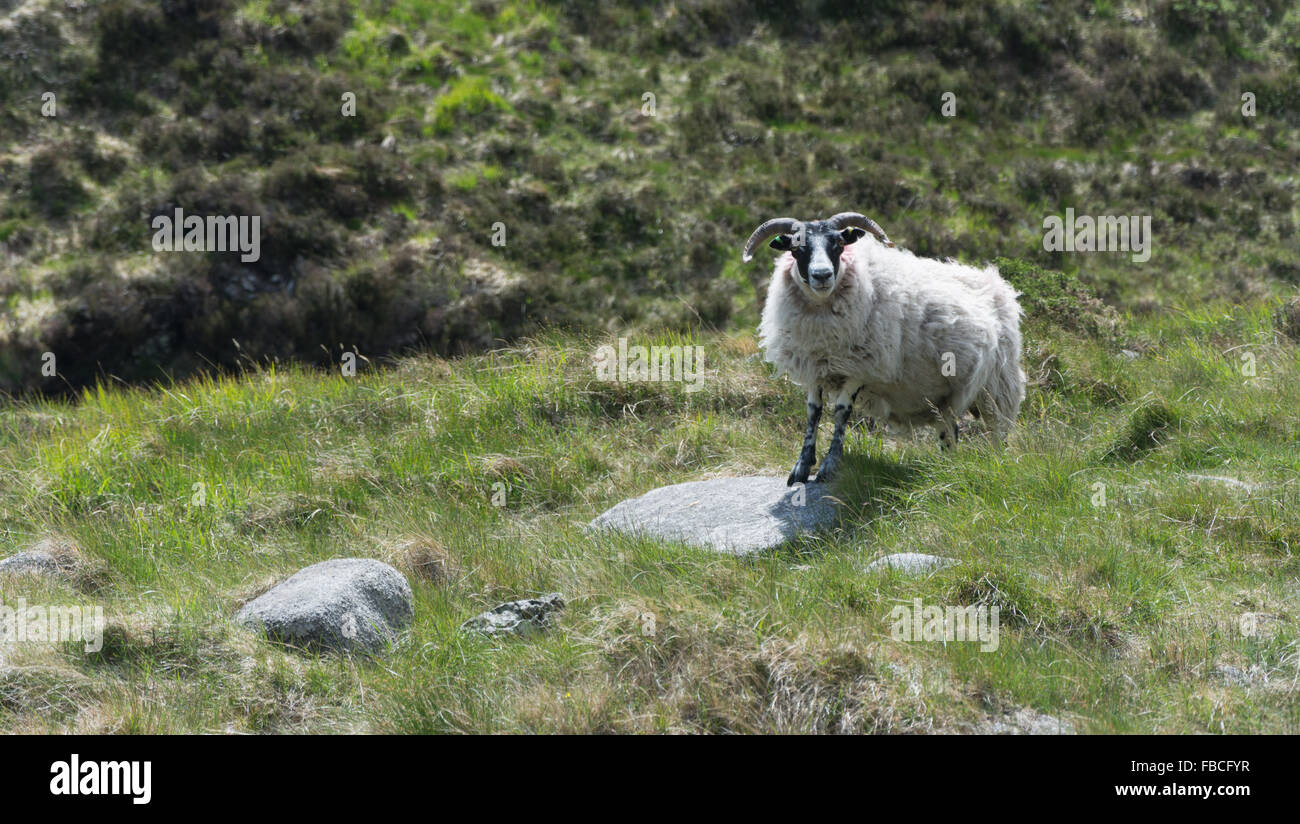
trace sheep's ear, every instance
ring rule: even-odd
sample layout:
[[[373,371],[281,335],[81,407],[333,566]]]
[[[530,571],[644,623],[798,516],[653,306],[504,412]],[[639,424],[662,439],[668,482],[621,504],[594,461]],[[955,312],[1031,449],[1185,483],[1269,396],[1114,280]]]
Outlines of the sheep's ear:
[[[865,235],[865,231],[857,227],[849,227],[840,232],[841,239],[845,245],[852,244]]]
[[[782,251],[790,251],[793,247],[792,239],[790,235],[778,235],[769,243],[770,247]]]

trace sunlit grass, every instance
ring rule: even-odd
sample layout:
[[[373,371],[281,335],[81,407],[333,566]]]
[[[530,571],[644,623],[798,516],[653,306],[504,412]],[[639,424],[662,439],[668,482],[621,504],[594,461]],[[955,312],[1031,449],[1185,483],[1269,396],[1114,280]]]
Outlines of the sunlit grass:
[[[3,728],[141,731],[307,730],[464,731],[897,731],[977,728],[982,720],[1020,706],[1066,718],[1082,731],[1296,731],[1297,438],[1296,349],[1267,340],[1267,307],[1250,310],[1218,308],[1136,324],[1132,334],[1154,343],[1134,361],[1097,342],[1040,331],[1036,343],[1066,365],[1069,381],[1032,388],[1019,429],[1004,452],[973,434],[950,456],[924,438],[893,438],[854,428],[838,493],[847,510],[842,526],[758,559],[733,559],[686,547],[583,531],[582,524],[611,504],[662,484],[727,474],[786,472],[801,430],[798,390],[767,375],[748,334],[670,335],[633,341],[705,348],[704,390],[690,393],[682,384],[611,384],[596,380],[591,357],[602,339],[558,335],[460,361],[419,358],[363,367],[355,377],[286,367],[143,389],[98,388],[74,403],[15,404],[0,414],[0,504],[6,545],[16,550],[46,535],[65,535],[106,569],[101,588],[89,592],[25,578],[0,581],[5,601],[103,604],[118,641],[108,657],[29,647],[12,654],[3,695],[47,694],[46,702],[0,700]],[[243,600],[296,569],[324,558],[363,555],[403,564],[401,547],[414,536],[433,543],[455,566],[448,580],[411,577],[417,610],[409,633],[376,662],[283,652],[229,622]],[[1003,618],[999,648],[893,640],[890,610],[917,597],[929,604],[999,604]],[[459,622],[501,600],[559,590],[569,603],[556,632],[533,641],[504,643],[459,635]],[[867,562],[890,552],[928,552],[959,562],[924,579],[862,573]],[[1157,443],[1119,453],[1155,403],[1175,416]],[[1259,353],[1251,377],[1224,351],[1243,345]],[[1188,477],[1219,474],[1261,486],[1250,492]],[[1220,665],[1258,674],[1249,687],[1225,682]],[[1266,634],[1241,634],[1244,613],[1261,614]],[[1089,381],[1119,386],[1114,395],[1078,390]]]

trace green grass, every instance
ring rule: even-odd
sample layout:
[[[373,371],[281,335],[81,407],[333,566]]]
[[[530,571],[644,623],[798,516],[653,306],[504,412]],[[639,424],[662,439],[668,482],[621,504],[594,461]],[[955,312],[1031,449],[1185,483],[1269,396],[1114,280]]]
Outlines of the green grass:
[[[785,475],[802,431],[798,390],[767,375],[748,334],[667,335],[634,343],[695,343],[705,348],[705,388],[597,382],[590,357],[602,340],[553,335],[506,350],[450,361],[421,356],[349,376],[298,368],[262,370],[147,389],[95,389],[73,403],[19,403],[0,411],[0,506],[5,544],[16,548],[54,534],[71,539],[98,574],[82,587],[31,579],[0,579],[0,597],[7,602],[102,604],[110,626],[104,652],[30,645],[11,651],[0,681],[0,731],[276,731],[848,731],[885,732],[971,729],[1004,710],[1025,707],[1067,719],[1083,732],[1297,732],[1297,620],[1297,419],[1277,412],[1300,406],[1297,348],[1274,342],[1268,305],[1252,309],[1221,307],[1127,324],[1148,346],[1139,360],[1121,358],[1115,346],[1051,329],[1031,334],[1030,352],[1055,352],[1071,377],[1062,386],[1026,358],[1033,383],[1017,432],[1003,452],[975,434],[948,456],[930,441],[852,430],[839,495],[847,509],[841,526],[753,560],[582,530],[585,522],[613,503],[665,483],[746,472]],[[358,555],[387,559],[409,574],[416,610],[410,630],[376,661],[285,651],[235,626],[230,619],[243,601],[302,566],[327,558]],[[999,648],[893,640],[890,610],[917,597],[927,604],[999,604],[1003,616]],[[532,640],[504,642],[460,635],[460,622],[497,602],[555,590],[569,601],[555,631]],[[891,552],[931,552],[960,562],[925,579],[862,573],[872,559]],[[1251,686],[1231,685],[1215,672],[1222,664],[1268,675]],[[1226,475],[1262,485],[1250,493],[1188,476]],[[1087,380],[1130,387],[1117,398],[1076,391]],[[1232,348],[1256,352],[1255,376],[1242,376]],[[1239,632],[1242,613],[1266,613],[1257,637]]]
[[[487,80],[481,77],[470,77],[458,81],[434,102],[432,117],[432,127],[435,133],[450,133],[460,122],[467,122],[474,117],[488,111],[509,109],[503,98],[490,90]]]

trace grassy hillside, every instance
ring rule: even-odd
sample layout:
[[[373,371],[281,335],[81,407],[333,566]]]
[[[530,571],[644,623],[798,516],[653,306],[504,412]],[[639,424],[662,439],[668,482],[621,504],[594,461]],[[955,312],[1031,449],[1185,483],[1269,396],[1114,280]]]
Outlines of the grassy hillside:
[[[993,730],[1022,710],[1059,717],[1081,732],[1300,732],[1298,435],[1300,310],[1295,170],[1300,159],[1300,13],[1286,3],[1191,0],[1136,2],[593,2],[0,0],[0,392],[0,556],[39,543],[62,547],[66,577],[0,576],[0,603],[104,605],[110,626],[100,654],[46,644],[0,650],[0,731],[148,732],[702,731],[957,732]],[[753,332],[767,261],[742,266],[738,248],[760,219],[860,209],[915,253],[997,264],[1024,295],[1029,398],[1004,452],[973,432],[955,453],[854,427],[835,492],[846,509],[838,528],[753,560],[583,531],[604,507],[663,484],[742,473],[787,474],[803,432],[802,397],[757,357]],[[406,572],[416,595],[412,629],[376,660],[285,651],[232,623],[238,606],[307,563],[342,556],[381,557]],[[180,206],[188,213],[263,216],[262,258],[154,252],[150,219]],[[598,381],[591,356],[616,337],[705,348],[704,388]],[[928,604],[998,605],[1003,623],[999,648],[893,640],[890,611],[919,597]],[[1044,251],[1042,220],[1064,213],[1152,216],[1152,259]],[[458,633],[461,621],[500,602],[554,590],[569,602],[554,632],[526,641],[494,641]],[[923,551],[959,562],[922,579],[863,572],[874,558]],[[339,370],[345,352],[361,354],[355,376]]]
[[[345,348],[372,357],[417,349],[446,355],[485,349],[543,328],[681,330],[750,324],[761,269],[740,266],[738,244],[764,217],[862,210],[917,253],[966,259],[1019,258],[1076,274],[1106,299],[1157,312],[1208,297],[1237,301],[1267,297],[1300,281],[1295,192],[1300,12],[1281,1],[1165,0],[1127,4],[1072,2],[805,2],[726,0],[626,4],[432,0],[284,1],[0,0],[0,235],[0,390],[67,392],[109,375],[137,382],[268,358],[331,364]],[[1042,219],[1069,207],[1081,214],[1151,214],[1156,237],[1152,260],[1139,266],[1122,254],[1071,255],[1043,251]],[[262,259],[249,265],[223,253],[161,254],[151,250],[150,218],[180,207],[192,214],[263,216]],[[58,377],[41,373],[46,351],[58,356]],[[1256,95],[1256,116],[1242,116],[1242,92]],[[356,116],[343,116],[344,94],[355,94]],[[43,116],[45,94],[54,94],[56,116]],[[505,245],[493,245],[494,225],[503,224]],[[948,92],[956,115],[943,116]]]
[[[597,382],[590,357],[602,340],[548,336],[512,349],[450,361],[422,356],[348,377],[289,368],[141,390],[92,391],[75,404],[39,403],[10,408],[0,420],[0,507],[7,544],[60,536],[81,549],[77,585],[0,577],[4,602],[105,604],[110,626],[102,654],[36,646],[20,648],[0,672],[0,728],[9,731],[971,731],[1022,708],[1056,716],[1087,732],[1297,732],[1298,525],[1296,419],[1298,349],[1277,334],[1267,312],[1217,307],[1135,324],[1143,353],[1133,360],[1098,340],[1057,330],[1032,334],[1030,368],[1034,381],[1018,432],[1004,452],[975,437],[950,457],[932,445],[852,430],[839,496],[848,510],[841,528],[755,560],[583,531],[583,524],[610,504],[662,484],[730,473],[786,473],[801,433],[799,392],[767,376],[748,334],[658,338],[705,347],[704,386]],[[234,626],[229,618],[243,601],[305,564],[346,554],[386,558],[409,574],[416,597],[412,630],[377,662],[283,651]],[[927,603],[998,604],[1003,619],[999,649],[892,640],[890,609],[919,597]],[[502,601],[552,590],[569,600],[556,630],[533,640],[499,642],[458,633],[459,622]],[[861,571],[876,556],[916,550],[961,562],[922,580]],[[1242,376],[1242,350],[1255,354],[1255,377]],[[1254,485],[1250,490],[1195,476],[1226,476]],[[1241,633],[1248,612],[1259,632]]]

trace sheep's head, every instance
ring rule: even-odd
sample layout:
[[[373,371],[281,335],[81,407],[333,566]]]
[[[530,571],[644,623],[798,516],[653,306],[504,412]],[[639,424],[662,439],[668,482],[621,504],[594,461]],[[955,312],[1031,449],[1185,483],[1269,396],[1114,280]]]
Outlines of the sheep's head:
[[[756,229],[744,246],[743,261],[750,261],[758,245],[770,239],[772,248],[793,253],[801,286],[814,297],[826,297],[834,291],[840,276],[840,258],[844,247],[855,242],[869,232],[887,246],[894,246],[883,230],[872,220],[858,213],[847,212],[837,214],[825,220],[801,221],[790,218],[780,218],[766,221]]]

